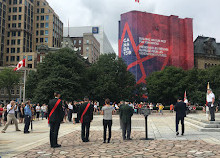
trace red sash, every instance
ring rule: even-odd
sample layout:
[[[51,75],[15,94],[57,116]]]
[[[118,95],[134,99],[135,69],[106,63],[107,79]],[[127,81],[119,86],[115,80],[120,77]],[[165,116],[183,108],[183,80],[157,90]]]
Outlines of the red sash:
[[[90,105],[90,103],[88,103],[84,111],[83,112],[82,116],[81,117],[80,122],[83,123],[83,118],[88,109]]]
[[[49,121],[51,116],[56,109],[59,104],[61,101],[59,98],[58,100],[53,108],[50,113],[48,119],[48,123],[49,125]]]

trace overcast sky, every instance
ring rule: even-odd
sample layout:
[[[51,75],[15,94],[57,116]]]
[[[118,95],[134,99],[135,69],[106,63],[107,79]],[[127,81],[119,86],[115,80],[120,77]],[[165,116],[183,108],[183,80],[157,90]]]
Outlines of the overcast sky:
[[[133,10],[145,11],[148,12],[165,15],[176,15],[182,18],[188,17],[194,19],[193,23],[194,31],[194,39],[199,35],[214,37],[218,41],[220,41],[220,0],[140,0],[140,3],[136,3],[135,0],[47,0],[51,6],[59,16],[64,24],[64,28],[68,26],[68,18],[71,27],[78,26],[103,25],[106,33],[116,53],[118,53],[118,22],[120,19],[120,14]]]

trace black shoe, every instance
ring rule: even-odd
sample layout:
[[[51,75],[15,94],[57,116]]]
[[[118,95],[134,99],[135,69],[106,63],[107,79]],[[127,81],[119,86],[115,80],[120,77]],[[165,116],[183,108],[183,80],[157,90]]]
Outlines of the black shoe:
[[[17,130],[15,131],[22,131],[19,129]]]
[[[103,143],[106,143],[106,141],[103,141]]]
[[[89,142],[89,140],[85,140],[85,142]]]
[[[54,148],[60,148],[62,146],[58,144],[57,144],[52,147]]]
[[[184,134],[185,133],[180,134],[183,136]]]
[[[179,134],[179,132],[176,132],[176,136],[180,135]]]
[[[110,143],[110,139],[108,139],[108,143]]]
[[[127,140],[132,140],[132,138],[127,138]]]
[[[25,134],[29,134],[31,132],[28,131],[26,132],[23,133]]]

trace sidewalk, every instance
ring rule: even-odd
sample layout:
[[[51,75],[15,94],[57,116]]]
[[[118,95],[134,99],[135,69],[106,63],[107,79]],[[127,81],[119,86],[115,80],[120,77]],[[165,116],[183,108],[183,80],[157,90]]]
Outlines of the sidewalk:
[[[68,123],[62,124],[59,133],[59,141],[62,145],[62,148],[56,149],[51,149],[49,145],[49,128],[46,121],[34,121],[34,131],[26,136],[21,132],[15,132],[14,125],[9,127],[5,134],[0,133],[0,154],[3,158],[8,157],[83,157],[107,157],[111,155],[113,157],[177,157],[188,157],[220,157],[220,137],[219,133],[215,133],[199,132],[186,124],[186,131],[185,136],[175,136],[175,114],[166,114],[162,115],[154,114],[148,117],[148,134],[150,138],[156,139],[152,141],[142,141],[139,139],[145,137],[145,121],[143,116],[139,115],[134,115],[132,118],[132,141],[122,141],[119,120],[119,116],[117,115],[113,116],[113,129],[112,142],[109,144],[103,144],[102,135],[103,130],[102,121],[103,117],[99,115],[95,115],[91,127],[90,143],[82,143],[80,139],[80,132],[81,128],[80,124],[75,125]],[[23,125],[19,125],[20,129],[23,129]]]

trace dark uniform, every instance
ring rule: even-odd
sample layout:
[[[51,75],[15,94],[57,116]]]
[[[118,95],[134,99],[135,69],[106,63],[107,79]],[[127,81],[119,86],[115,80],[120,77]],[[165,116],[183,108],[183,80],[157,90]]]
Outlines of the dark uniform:
[[[133,115],[133,108],[128,105],[122,105],[124,106],[120,107],[120,117],[121,121],[122,133],[123,140],[125,140],[127,137],[128,141],[130,139],[131,129],[131,118]],[[126,138],[126,134],[127,132],[127,136]]]
[[[179,121],[181,121],[182,129],[182,136],[184,133],[184,117],[186,117],[186,109],[187,111],[186,103],[185,103],[182,101],[179,102],[178,101],[174,107],[174,111],[176,111],[176,132],[178,132],[178,129]]]
[[[83,122],[81,122],[82,126],[81,124],[81,138],[83,142],[88,142],[89,140],[89,134],[90,124],[93,119],[93,105],[91,104],[83,117]],[[85,109],[88,104],[88,102],[83,103],[81,106],[80,104],[78,115],[79,116],[79,120],[80,120]]]
[[[63,121],[64,113],[62,106],[62,102],[61,100],[59,104],[53,113],[50,117],[49,121],[50,127],[50,143],[51,147],[56,147],[58,145],[57,142],[58,134],[60,126],[60,123]],[[55,105],[58,100],[58,98],[54,98],[56,99],[53,99],[49,101],[48,110],[48,116],[49,116],[51,111]]]

